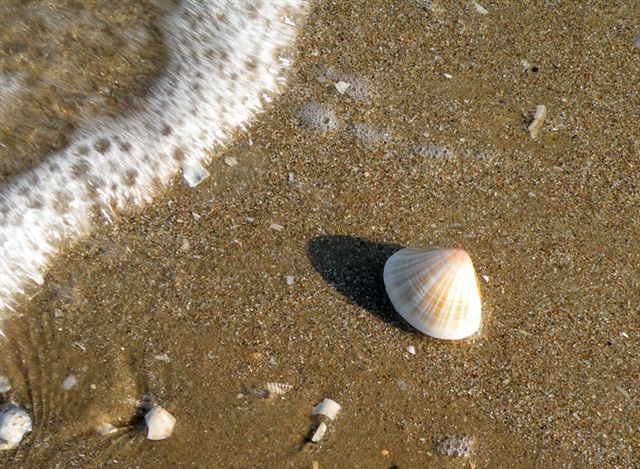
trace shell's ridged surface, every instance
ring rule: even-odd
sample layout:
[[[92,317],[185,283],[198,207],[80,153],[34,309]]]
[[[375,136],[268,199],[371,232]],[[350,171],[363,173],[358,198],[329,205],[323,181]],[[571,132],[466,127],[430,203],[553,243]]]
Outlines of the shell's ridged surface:
[[[419,331],[436,338],[453,340],[465,338],[476,332],[480,328],[481,310],[480,293],[476,274],[469,255],[465,251],[457,249],[425,248],[410,247],[398,251],[387,260],[384,269],[384,281],[387,293],[394,307],[403,318]]]

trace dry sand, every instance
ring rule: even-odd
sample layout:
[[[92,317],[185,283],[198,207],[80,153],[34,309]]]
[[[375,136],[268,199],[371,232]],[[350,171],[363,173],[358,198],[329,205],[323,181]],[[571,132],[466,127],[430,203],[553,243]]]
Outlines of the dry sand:
[[[640,28],[640,4],[629,2],[481,2],[489,14],[479,14],[469,2],[317,2],[299,42],[298,58],[286,91],[208,167],[212,176],[194,190],[177,183],[151,207],[123,216],[64,254],[53,264],[44,286],[17,318],[3,322],[2,368],[14,387],[10,395],[35,415],[34,431],[17,451],[0,454],[0,463],[17,467],[315,467],[409,468],[420,467],[640,467],[640,104],[640,49],[632,44]],[[454,344],[419,335],[397,317],[385,296],[380,272],[388,255],[401,246],[416,244],[462,247],[471,254],[482,282],[484,317],[480,335]],[[160,403],[178,418],[175,434],[163,442],[146,441],[135,401],[145,398]],[[325,397],[336,399],[344,408],[320,444],[308,444],[312,407]],[[448,458],[438,454],[437,443],[449,435],[470,435],[475,441],[470,458]],[[315,102],[333,111],[336,125],[326,133],[309,126],[299,112]],[[535,142],[526,130],[537,104],[547,105],[547,119]],[[291,383],[295,388],[283,396],[264,400],[256,392],[267,382]],[[104,420],[122,428],[116,435],[97,436],[92,428]],[[356,93],[339,94],[334,81],[357,82]],[[72,372],[77,385],[65,392],[61,381]],[[239,161],[233,168],[222,161],[230,155]]]

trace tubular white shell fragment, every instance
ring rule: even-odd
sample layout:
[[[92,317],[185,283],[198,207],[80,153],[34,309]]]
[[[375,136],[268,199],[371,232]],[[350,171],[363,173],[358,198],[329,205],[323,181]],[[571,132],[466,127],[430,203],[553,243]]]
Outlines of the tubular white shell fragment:
[[[331,420],[334,420],[341,409],[341,407],[338,403],[331,399],[326,398],[318,404],[313,410],[312,415],[322,415],[326,417]]]
[[[481,304],[479,287],[476,274],[469,256],[465,251],[457,249],[427,248],[410,247],[398,251],[387,260],[384,269],[384,281],[387,293],[396,311],[411,325],[425,334],[440,339],[456,340],[468,337],[479,329],[481,318]]]

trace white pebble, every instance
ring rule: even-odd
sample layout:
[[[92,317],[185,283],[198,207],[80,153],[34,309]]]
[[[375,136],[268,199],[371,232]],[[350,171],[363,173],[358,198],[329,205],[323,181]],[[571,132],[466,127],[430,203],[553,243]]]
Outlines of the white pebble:
[[[412,345],[410,345],[406,347],[406,351],[411,354],[414,355],[415,355],[416,351],[414,346]]]
[[[32,422],[31,418],[25,410],[14,404],[8,404],[0,409],[0,450],[5,450],[14,448],[20,443],[26,434],[32,430]]]
[[[338,81],[335,85],[336,90],[341,94],[344,94],[351,85],[349,83],[342,81]]]
[[[65,390],[69,390],[75,386],[77,384],[77,380],[73,374],[69,374],[63,381],[63,389]]]
[[[162,440],[170,437],[173,431],[176,421],[175,417],[159,405],[154,405],[145,415],[145,422],[148,428],[147,440]]]
[[[290,275],[287,275],[285,278],[286,284],[290,286],[294,284],[294,276]]]
[[[183,166],[183,177],[185,181],[190,187],[194,188],[210,176],[210,173],[204,168],[196,164],[189,165],[188,163]]]
[[[478,3],[477,2],[473,2],[474,7],[477,13],[484,15],[486,15],[488,12],[485,8]]]

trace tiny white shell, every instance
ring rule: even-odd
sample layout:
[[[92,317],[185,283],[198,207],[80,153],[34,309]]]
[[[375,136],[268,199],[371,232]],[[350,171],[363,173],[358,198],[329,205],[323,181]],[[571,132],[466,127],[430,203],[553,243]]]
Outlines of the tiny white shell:
[[[339,404],[331,399],[326,398],[318,404],[313,410],[312,415],[323,415],[329,419],[334,420],[341,408]]]
[[[117,432],[117,427],[107,422],[105,422],[98,424],[95,428],[96,433],[97,433],[101,435],[106,435],[111,434]]]
[[[479,287],[477,277],[469,255],[465,251],[458,249],[426,248],[409,247],[398,251],[387,260],[384,269],[384,281],[387,293],[396,311],[414,327],[425,334],[436,338],[453,340],[462,339],[471,335],[479,329],[481,320],[481,304]]]
[[[7,404],[0,409],[0,450],[7,450],[16,447],[22,440],[26,434],[32,430],[32,420],[28,413],[20,407],[14,404]]]
[[[170,437],[173,431],[176,421],[175,417],[159,405],[154,405],[145,415],[145,420],[148,430],[147,439],[152,440],[161,440]]]
[[[328,428],[326,424],[323,421],[317,428],[313,435],[311,439],[312,442],[315,443],[319,442],[324,436]]]

